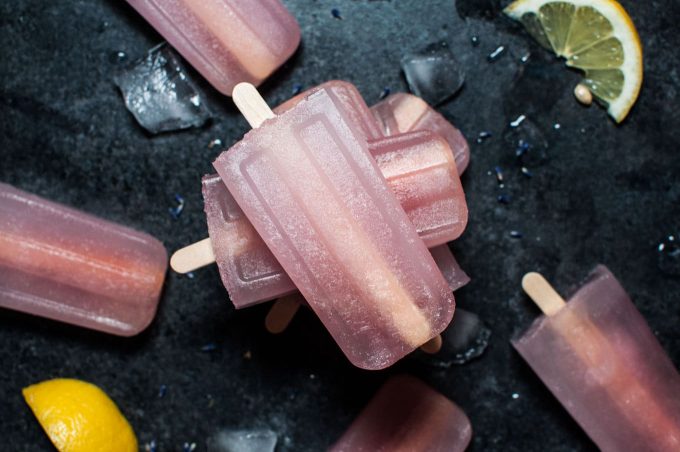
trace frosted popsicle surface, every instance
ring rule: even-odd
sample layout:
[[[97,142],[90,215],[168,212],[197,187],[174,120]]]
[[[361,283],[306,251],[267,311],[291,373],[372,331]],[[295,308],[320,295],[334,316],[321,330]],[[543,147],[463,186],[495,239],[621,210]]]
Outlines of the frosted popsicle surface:
[[[415,132],[369,142],[368,147],[387,182],[418,231],[419,235],[428,247],[438,246],[459,236],[467,223],[467,209],[464,195],[448,144],[432,132]],[[217,174],[203,178],[203,192],[208,229],[222,280],[236,308],[242,308],[283,296],[297,290],[269,249],[259,236]],[[435,261],[454,291],[469,281],[445,245],[436,253],[432,251]]]
[[[300,42],[300,30],[296,21],[278,0],[127,0],[131,5],[196,69],[220,92],[230,96],[235,85],[240,82],[249,82],[257,86],[293,54]]]
[[[299,103],[291,110],[253,130],[230,150],[221,154],[214,164],[223,181],[259,234],[352,363],[367,370],[387,367],[443,330],[452,318],[455,304],[452,294],[431,256],[382,176],[368,151],[365,139],[344,114],[337,98],[328,90],[320,90]]]
[[[331,452],[463,452],[471,441],[472,429],[469,420],[463,411],[446,397],[430,388],[418,379],[408,376],[398,376],[392,378],[385,383],[343,435],[330,449]]]
[[[383,132],[378,122],[355,86],[349,82],[337,80],[331,80],[301,93],[281,104],[273,110],[275,114],[280,114],[289,110],[302,100],[314,93],[320,90],[326,90],[332,92],[344,110],[346,116],[362,133],[368,141],[375,140],[383,138]]]
[[[0,184],[0,306],[118,335],[128,336],[140,333],[152,320],[156,311],[167,267],[167,254],[162,244],[153,237],[27,193],[5,184]]]
[[[644,320],[614,276],[603,266],[598,266],[586,282],[556,315],[538,318],[526,333],[513,342],[514,346],[573,417],[603,451],[680,451],[680,376]]]
[[[424,130],[429,130],[442,136],[450,144],[459,173],[463,173],[469,163],[470,153],[469,146],[462,133],[440,114],[419,97],[404,93],[396,93],[389,96],[379,103],[371,107],[372,111],[386,136],[413,131]]]

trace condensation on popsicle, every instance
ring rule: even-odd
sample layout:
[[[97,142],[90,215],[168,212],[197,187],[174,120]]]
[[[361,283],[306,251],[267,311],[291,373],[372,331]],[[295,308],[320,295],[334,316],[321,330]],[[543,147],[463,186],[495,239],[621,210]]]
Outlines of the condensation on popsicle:
[[[455,239],[463,232],[467,222],[467,209],[464,195],[449,146],[443,139],[430,132],[416,132],[373,141],[368,146],[389,186],[395,194],[426,245],[431,248]],[[210,239],[223,282],[235,307],[241,308],[283,296],[296,290],[295,286],[248,220],[219,177],[215,175],[203,178],[203,193]],[[446,262],[444,266],[451,286],[460,285],[460,271],[454,272],[452,262]],[[440,251],[441,261],[454,259],[449,250],[448,255]]]
[[[470,442],[472,434],[471,424],[464,412],[450,400],[414,377],[402,375],[390,378],[382,387],[338,441],[330,448],[329,452],[463,452]]]
[[[566,304],[549,302],[541,307],[548,315],[538,318],[523,335],[512,341],[513,345],[574,418],[603,451],[675,451],[680,450],[680,376],[647,324],[622,287],[605,266],[598,266],[591,274],[586,282]],[[553,293],[549,298],[560,297]]]
[[[279,0],[251,0],[246,2],[235,0],[127,0],[131,5],[197,70],[218,90],[229,96],[238,82],[249,82],[257,86],[294,53],[300,42],[300,30],[298,24]]]
[[[450,290],[429,253],[395,197],[390,191],[368,151],[363,135],[344,114],[339,102],[331,91],[321,90],[306,98],[286,113],[265,121],[261,127],[250,132],[228,152],[223,152],[213,164],[245,214],[349,359],[359,367],[377,370],[388,366],[441,332],[451,320],[455,304]],[[236,105],[251,105],[251,100]]]
[[[459,174],[463,173],[469,164],[470,152],[467,141],[459,130],[423,100],[416,96],[404,93],[394,93],[370,108],[386,136],[418,130],[430,130],[442,136],[449,144],[453,152]]]
[[[118,335],[131,336],[146,328],[155,315],[167,267],[167,254],[162,244],[151,236],[44,199],[0,182],[0,306]]]

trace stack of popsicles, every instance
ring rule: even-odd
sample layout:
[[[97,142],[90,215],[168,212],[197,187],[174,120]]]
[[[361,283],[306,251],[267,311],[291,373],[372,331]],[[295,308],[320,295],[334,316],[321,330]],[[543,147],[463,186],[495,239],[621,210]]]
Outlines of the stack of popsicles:
[[[235,307],[244,307],[300,291],[350,359],[357,366],[370,369],[384,368],[437,335],[448,325],[454,311],[451,292],[467,281],[445,243],[460,236],[467,222],[467,210],[451,143],[427,129],[387,136],[355,88],[347,82],[332,81],[309,90],[278,107],[273,117],[223,154],[214,162],[219,175],[204,177],[203,188],[210,239],[203,244],[209,248],[205,262],[215,259]],[[467,154],[467,144],[449,123],[459,156]],[[423,113],[418,102],[410,117],[415,125]],[[403,118],[400,123],[405,129],[420,130]],[[425,249],[434,247],[438,262]],[[185,270],[179,263],[173,258],[173,267]],[[397,116],[405,118],[405,106]],[[441,273],[448,275],[448,286]],[[387,115],[384,105],[380,111]]]

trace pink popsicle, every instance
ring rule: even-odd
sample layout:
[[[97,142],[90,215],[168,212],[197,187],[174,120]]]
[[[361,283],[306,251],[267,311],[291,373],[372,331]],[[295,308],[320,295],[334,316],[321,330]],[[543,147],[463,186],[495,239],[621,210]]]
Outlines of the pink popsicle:
[[[319,90],[282,115],[265,121],[262,126],[249,132],[241,142],[219,156],[214,165],[227,187],[259,234],[352,363],[365,369],[379,369],[389,366],[442,331],[451,320],[455,304],[452,294],[431,256],[371,157],[363,135],[346,116],[337,97],[329,90]]]
[[[603,451],[680,451],[680,376],[645,321],[618,282],[605,266],[598,266],[591,274],[587,281],[563,307],[549,317],[543,316],[536,320],[528,331],[512,342],[514,346],[573,417]]]
[[[122,336],[129,336],[139,333],[149,325],[155,315],[167,267],[167,254],[162,244],[153,237],[27,193],[5,184],[0,184],[0,306]]]
[[[127,0],[131,5],[196,69],[218,90],[230,96],[235,84],[245,81],[257,85],[265,79],[294,53],[300,42],[300,30],[298,24],[279,0]]]
[[[413,131],[424,130],[430,130],[442,136],[449,144],[453,152],[459,174],[463,173],[469,163],[470,153],[468,143],[459,130],[456,128],[439,113],[418,97],[410,94],[396,92],[371,108],[383,131],[386,136]]]
[[[419,380],[409,376],[396,376],[387,381],[337,442],[330,448],[330,452],[463,452],[471,441],[472,429],[469,420],[463,411],[449,399],[429,387]]]
[[[467,222],[467,209],[463,192],[450,149],[445,141],[431,132],[415,132],[370,142],[368,147],[383,175],[428,248],[440,245],[456,238],[461,234]],[[283,296],[297,290],[276,259],[250,223],[219,177],[215,175],[203,178],[203,193],[209,232],[213,249],[223,282],[236,308],[242,308]],[[447,247],[442,247],[435,260],[454,291],[464,283],[465,274],[461,271]]]

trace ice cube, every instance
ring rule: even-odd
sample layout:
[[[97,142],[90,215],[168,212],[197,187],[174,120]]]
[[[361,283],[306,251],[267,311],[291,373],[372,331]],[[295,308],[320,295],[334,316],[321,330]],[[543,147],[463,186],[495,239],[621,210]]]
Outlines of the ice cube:
[[[250,429],[236,430],[226,429],[218,432],[209,439],[207,444],[209,452],[274,452],[277,441],[277,435],[273,431],[266,429]]]
[[[421,357],[429,364],[435,367],[442,368],[448,368],[455,364],[457,365],[464,364],[472,360],[481,356],[485,351],[488,345],[491,334],[491,330],[484,324],[477,314],[457,308],[452,323],[442,334],[442,348],[438,353],[431,355],[422,354]]]
[[[425,100],[429,104],[435,106],[445,101],[455,94],[463,85],[465,78],[464,70],[454,57],[445,42],[429,45],[421,52],[405,55],[400,62],[411,92]]]
[[[127,108],[134,116],[140,125],[153,134],[201,126],[211,117],[211,112],[203,101],[203,97],[195,83],[189,78],[179,58],[169,46],[163,43],[150,50],[146,56],[132,63],[114,76],[114,81],[121,91]]]

